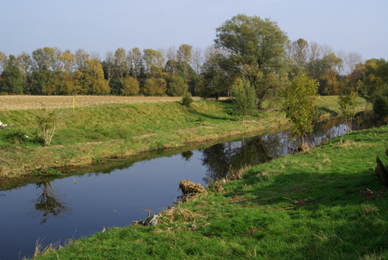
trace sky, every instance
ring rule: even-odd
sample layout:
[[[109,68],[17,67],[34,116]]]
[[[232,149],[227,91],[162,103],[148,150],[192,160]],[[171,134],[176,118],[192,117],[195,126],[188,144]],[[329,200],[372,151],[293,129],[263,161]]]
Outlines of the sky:
[[[178,48],[181,44],[188,44],[203,49],[213,44],[217,28],[227,20],[238,14],[268,18],[276,22],[282,31],[286,33],[291,41],[302,38],[308,41],[331,46],[335,51],[354,52],[360,53],[364,60],[372,58],[381,58],[388,59],[388,0],[220,0],[76,0],[0,0],[0,51],[8,55],[17,55],[23,52],[31,53],[38,48],[49,47],[57,47],[63,51],[68,49],[73,52],[81,48],[88,52],[97,52],[103,58],[108,50],[113,52],[118,48],[131,49],[135,47],[141,48],[166,49],[171,46]]]

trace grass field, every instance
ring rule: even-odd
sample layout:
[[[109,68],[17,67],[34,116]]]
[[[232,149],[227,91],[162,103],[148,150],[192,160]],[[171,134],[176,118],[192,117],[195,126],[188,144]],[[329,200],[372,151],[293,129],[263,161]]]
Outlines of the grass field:
[[[98,233],[90,237],[71,242],[67,247],[36,258],[39,259],[291,259],[304,259],[339,260],[348,259],[371,260],[388,259],[388,207],[387,189],[379,182],[373,169],[376,165],[375,160],[378,155],[387,166],[388,160],[384,150],[388,143],[388,125],[381,128],[355,132],[333,140],[328,144],[303,153],[278,159],[247,170],[241,179],[223,183],[223,192],[217,192],[214,185],[209,188],[208,193],[187,203],[163,212],[160,225],[153,227],[145,227],[137,226],[109,229],[104,233]]]
[[[261,111],[248,118],[243,126],[241,121],[242,117],[235,110],[231,102],[227,100],[221,101],[202,100],[194,102],[189,109],[178,102],[182,98],[145,98],[146,102],[141,102],[141,97],[125,98],[127,97],[93,96],[76,97],[76,103],[79,98],[85,98],[84,107],[76,107],[75,112],[70,108],[72,104],[72,97],[54,96],[49,97],[25,96],[2,96],[0,99],[8,100],[8,110],[0,110],[0,120],[4,123],[12,126],[0,129],[0,177],[14,177],[29,173],[38,168],[57,167],[88,164],[107,158],[121,158],[148,151],[186,146],[187,144],[205,142],[245,135],[255,135],[278,131],[289,126],[284,113],[276,108],[276,104],[267,103],[268,111]],[[40,98],[46,100],[45,107],[50,109],[49,100],[60,116],[60,123],[50,146],[42,146],[42,133],[37,124],[37,116],[41,111],[39,102]],[[336,102],[337,97],[320,97],[318,101],[319,110],[322,117],[334,116],[340,113],[339,108]],[[130,104],[110,104],[115,98],[142,103]],[[11,108],[20,108],[24,105],[35,109],[23,110],[14,110]],[[359,109],[365,109],[363,99]],[[62,106],[68,106],[68,108],[58,108]],[[87,105],[92,103],[92,99],[95,105]]]
[[[42,107],[42,103],[47,108],[73,108],[73,96],[34,96],[22,95],[16,96],[12,95],[8,96],[0,96],[0,111],[13,110],[19,110],[38,109]],[[121,96],[75,96],[75,107],[83,107],[92,106],[109,105],[124,104],[143,103],[170,102],[180,101],[182,97],[154,97],[134,96],[127,97]],[[193,97],[194,100],[198,100],[201,98]]]

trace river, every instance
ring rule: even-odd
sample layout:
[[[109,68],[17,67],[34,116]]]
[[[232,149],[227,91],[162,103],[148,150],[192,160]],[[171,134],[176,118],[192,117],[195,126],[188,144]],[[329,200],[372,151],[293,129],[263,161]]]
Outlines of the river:
[[[275,134],[230,141],[188,150],[166,151],[159,151],[142,155],[125,160],[116,160],[112,162],[102,162],[87,168],[69,169],[64,177],[44,177],[21,181],[18,185],[0,185],[0,260],[20,259],[33,256],[36,243],[44,247],[51,243],[64,244],[67,239],[76,239],[91,235],[102,230],[104,228],[129,226],[133,220],[144,220],[149,212],[156,214],[166,208],[181,194],[178,188],[180,180],[186,179],[206,186],[210,179],[223,178],[231,168],[238,169],[243,166],[259,164],[294,152],[294,148],[300,145],[300,140],[294,140],[287,131]],[[351,128],[339,119],[332,119],[320,124],[309,141],[313,147],[332,137],[345,135]],[[364,120],[353,120],[353,131],[369,127],[370,123],[359,123]]]

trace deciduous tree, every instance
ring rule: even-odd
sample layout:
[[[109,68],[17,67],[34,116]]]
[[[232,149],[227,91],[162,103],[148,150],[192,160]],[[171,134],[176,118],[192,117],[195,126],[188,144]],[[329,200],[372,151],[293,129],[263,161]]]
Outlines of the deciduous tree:
[[[290,86],[288,86],[284,92],[284,99],[283,106],[286,112],[286,117],[290,120],[292,124],[291,131],[294,136],[302,136],[302,143],[304,146],[304,135],[313,132],[313,123],[316,112],[315,107],[315,98],[317,93],[318,87],[318,83],[314,80],[310,78],[303,72],[299,71],[298,75],[292,79],[292,82]]]
[[[139,92],[139,85],[138,81],[133,77],[128,75],[124,77],[123,82],[123,86],[121,90],[121,94],[124,95],[137,95]]]
[[[227,71],[229,75],[236,74],[238,76],[245,77],[256,90],[256,95],[259,100],[258,107],[260,110],[269,90],[280,87],[280,78],[285,75],[288,57],[286,51],[286,47],[288,44],[288,36],[280,29],[276,23],[269,19],[264,20],[259,17],[255,16],[250,17],[242,14],[240,14],[227,21],[221,26],[216,29],[216,37],[215,41],[216,47],[226,51],[227,55],[221,60],[220,65]]]
[[[232,88],[233,102],[236,109],[238,111],[242,114],[243,120],[243,125],[244,123],[244,119],[246,115],[249,115],[258,109],[257,108],[258,100],[255,94],[255,90],[253,86],[251,86],[249,81],[244,78],[239,78],[235,80],[235,82]]]

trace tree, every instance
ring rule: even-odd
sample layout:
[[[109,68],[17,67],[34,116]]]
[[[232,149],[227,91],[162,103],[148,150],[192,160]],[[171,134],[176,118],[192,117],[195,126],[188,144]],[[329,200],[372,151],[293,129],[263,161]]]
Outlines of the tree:
[[[0,91],[1,89],[9,94],[22,94],[23,92],[23,77],[21,72],[18,66],[18,63],[16,57],[12,55],[10,55],[5,67],[2,73],[3,77],[4,77],[1,82],[2,88],[1,86]]]
[[[87,60],[88,60],[90,55],[87,53],[82,49],[77,49],[74,56],[76,65],[78,70],[81,70],[87,67]]]
[[[126,55],[126,51],[122,48],[118,48],[115,52],[114,58],[115,70],[115,76],[119,77],[121,83],[122,83],[124,75],[128,70],[127,59]]]
[[[32,75],[31,92],[31,94],[39,95],[43,94],[47,95],[51,95],[56,94],[57,90],[58,90],[57,87],[59,84],[58,76],[53,72],[44,67],[45,68],[43,68],[39,70],[35,70]]]
[[[216,36],[215,43],[216,47],[227,52],[227,55],[220,60],[220,66],[231,76],[235,74],[238,77],[245,77],[255,89],[257,98],[259,99],[258,107],[260,110],[269,90],[280,87],[280,77],[286,76],[287,62],[288,59],[286,49],[288,42],[288,36],[282,31],[281,31],[277,24],[269,19],[262,20],[260,17],[255,16],[251,17],[240,14],[225,22],[226,23],[216,29]]]
[[[373,109],[374,111],[379,117],[384,119],[384,118],[388,117],[388,88],[386,88],[376,95],[373,101]]]
[[[205,98],[214,97],[217,99],[222,95],[228,95],[229,91],[229,80],[231,80],[231,77],[227,77],[226,72],[219,66],[219,61],[223,55],[220,50],[215,48],[214,46],[211,46],[206,49],[205,54],[205,61],[202,67],[202,71],[200,76],[199,83],[196,87],[195,92],[198,95]]]
[[[302,145],[304,145],[304,135],[313,132],[313,123],[316,112],[315,107],[315,98],[317,93],[318,87],[318,82],[308,77],[305,73],[300,70],[297,76],[293,78],[290,86],[288,86],[284,92],[284,99],[283,106],[286,112],[286,117],[291,121],[292,125],[291,131],[294,136],[302,136]]]
[[[255,94],[255,90],[253,86],[250,85],[249,81],[248,81],[244,78],[237,78],[232,88],[233,102],[236,109],[238,111],[242,114],[243,120],[243,125],[245,116],[253,113],[257,108],[258,100]]]
[[[153,77],[154,77],[161,73],[163,68],[165,64],[165,59],[160,51],[158,51],[151,49],[144,49],[143,52],[143,59],[146,65],[146,69],[149,74]]]
[[[123,82],[123,86],[121,90],[121,94],[126,95],[137,95],[139,92],[139,85],[138,81],[133,77],[128,75],[124,77]]]
[[[4,53],[0,51],[0,74],[1,74],[6,65],[7,61],[7,57],[5,53],[4,55]]]
[[[128,51],[127,60],[128,58],[128,66],[130,70],[130,74],[139,81],[142,77],[143,72],[144,74],[144,69],[142,56],[141,52],[139,48],[134,48],[130,51]]]
[[[308,46],[309,48],[308,42],[301,38],[296,41],[292,42],[291,46],[290,47],[290,56],[293,61],[294,61],[297,68],[303,68],[307,65],[308,57]]]
[[[167,92],[168,95],[173,96],[184,96],[188,91],[188,87],[184,80],[184,79],[179,76],[173,75],[170,79],[168,83]]]
[[[166,90],[167,83],[166,82],[163,78],[150,78],[145,81],[143,89],[143,93],[149,96],[154,95],[161,95],[165,94]]]
[[[30,94],[31,92],[29,84],[28,84],[30,80],[32,72],[33,64],[33,62],[30,55],[24,52],[21,53],[17,58],[20,70],[23,76],[23,80],[24,92],[26,94]]]
[[[347,89],[346,93],[341,92],[339,96],[339,103],[341,110],[343,114],[346,118],[350,117],[352,119],[355,114],[356,110],[354,109],[357,107],[358,103],[358,95],[356,91],[351,89]]]
[[[187,44],[182,44],[179,48],[177,52],[177,60],[181,70],[182,70],[185,79],[187,83],[189,79],[189,69],[191,68],[190,64],[192,60],[192,46]]]

